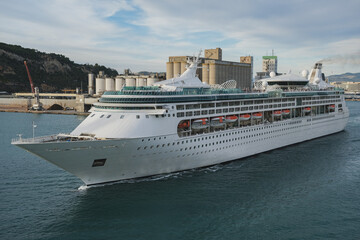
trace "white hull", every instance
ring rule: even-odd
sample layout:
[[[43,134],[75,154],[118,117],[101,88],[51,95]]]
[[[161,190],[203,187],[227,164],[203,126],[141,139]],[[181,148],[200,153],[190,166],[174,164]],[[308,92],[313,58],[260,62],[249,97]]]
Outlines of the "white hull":
[[[13,143],[35,154],[73,174],[89,185],[174,172],[217,164],[241,158],[319,137],[335,133],[344,130],[350,114],[346,111],[339,113],[332,113],[311,118],[311,117],[296,118],[272,123],[239,128],[180,138],[175,134],[164,136],[127,139],[66,142],[35,143]],[[104,166],[92,167],[94,159],[106,159]]]

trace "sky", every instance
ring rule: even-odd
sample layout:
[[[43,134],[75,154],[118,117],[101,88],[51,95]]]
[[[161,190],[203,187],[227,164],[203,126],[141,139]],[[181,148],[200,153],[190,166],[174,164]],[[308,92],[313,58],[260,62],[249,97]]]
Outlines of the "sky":
[[[113,68],[120,72],[129,67],[133,72],[142,71],[165,72],[169,56],[197,55],[200,50],[220,47],[223,51],[223,60],[239,62],[241,56],[254,56],[254,72],[261,71],[262,56],[271,54],[273,50],[278,59],[278,72],[300,73],[304,69],[310,69],[318,61],[323,60],[323,70],[326,75],[340,74],[347,72],[360,73],[360,0],[354,0],[225,0],[180,0],[28,0],[0,0],[0,42],[19,45],[45,52],[51,52],[65,55],[77,63],[98,64]]]

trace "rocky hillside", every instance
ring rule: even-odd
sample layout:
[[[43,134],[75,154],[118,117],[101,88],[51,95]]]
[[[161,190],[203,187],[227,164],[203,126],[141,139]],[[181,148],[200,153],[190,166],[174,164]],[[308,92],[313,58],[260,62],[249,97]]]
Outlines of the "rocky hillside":
[[[348,82],[360,82],[360,73],[343,73],[345,74],[336,75],[332,75],[328,77],[330,82],[339,82],[343,81]]]
[[[98,73],[99,71],[103,71],[110,76],[115,76],[118,74],[116,70],[104,67],[97,64],[93,65],[83,64],[76,64],[68,58],[62,55],[51,53],[40,52],[34,49],[29,49],[14,45],[5,44],[0,42],[0,91],[6,91],[10,93],[17,92],[30,92],[31,90],[24,62],[26,59],[33,82],[35,86],[39,87],[40,92],[61,92],[63,88],[72,89],[82,86],[85,91],[87,90],[87,75],[89,72]]]

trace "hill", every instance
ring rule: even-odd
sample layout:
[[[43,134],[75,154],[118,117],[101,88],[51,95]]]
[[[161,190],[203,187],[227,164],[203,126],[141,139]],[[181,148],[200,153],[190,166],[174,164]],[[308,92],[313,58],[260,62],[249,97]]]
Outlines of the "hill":
[[[83,88],[86,92],[88,81],[87,75],[91,72],[96,73],[100,71],[104,71],[106,75],[113,76],[119,75],[116,70],[95,64],[96,65],[84,64],[79,64],[75,63],[65,56],[53,53],[46,53],[31,49],[26,48],[16,45],[12,45],[0,42],[0,91],[6,91],[10,93],[17,92],[30,92],[31,90],[24,62],[26,59],[32,79],[35,86],[39,87],[40,92],[60,92],[63,88],[74,89],[82,85]]]
[[[360,82],[360,73],[343,73],[345,74],[336,75],[332,75],[328,77],[329,81],[332,82],[343,82],[341,81],[348,82]]]

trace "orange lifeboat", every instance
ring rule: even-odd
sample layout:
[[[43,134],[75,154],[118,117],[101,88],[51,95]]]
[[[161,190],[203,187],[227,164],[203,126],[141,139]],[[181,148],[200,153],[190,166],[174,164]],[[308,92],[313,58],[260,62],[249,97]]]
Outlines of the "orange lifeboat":
[[[234,115],[230,115],[232,116],[227,116],[225,119],[226,122],[229,123],[233,123],[237,121],[238,117]]]
[[[311,112],[311,107],[305,107],[304,110],[305,113],[307,113]]]
[[[208,119],[204,118],[202,119],[198,119],[193,121],[192,124],[192,128],[197,130],[199,129],[203,129],[208,127]]]
[[[243,114],[241,115],[240,116],[240,120],[243,121],[249,120],[251,116],[250,114]]]
[[[186,128],[190,127],[190,122],[188,121],[184,121],[180,123],[179,122],[178,128]]]
[[[288,109],[284,109],[283,111],[282,109],[282,114],[285,115],[289,115],[290,114],[290,110]]]
[[[282,114],[283,113],[279,110],[274,111],[274,114],[272,114],[276,117],[280,117]]]
[[[262,113],[258,112],[259,113],[254,113],[252,114],[252,118],[257,119],[261,119],[262,117]]]
[[[210,125],[213,127],[219,127],[224,126],[225,122],[224,119],[226,119],[222,116],[217,117],[211,118]]]

